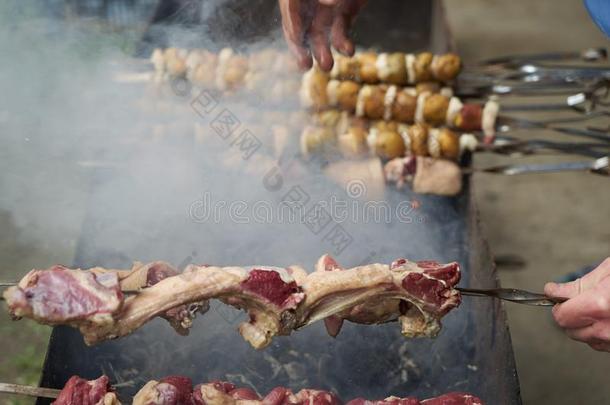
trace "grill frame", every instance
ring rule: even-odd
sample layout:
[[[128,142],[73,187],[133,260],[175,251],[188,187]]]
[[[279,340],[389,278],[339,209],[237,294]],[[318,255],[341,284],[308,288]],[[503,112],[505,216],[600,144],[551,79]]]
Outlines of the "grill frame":
[[[413,370],[415,380],[402,387],[383,387],[383,370],[377,370],[379,387],[359,387],[367,379],[354,377],[354,381],[326,387],[324,378],[311,376],[311,383],[290,387],[297,389],[308,386],[337,389],[342,398],[350,399],[369,391],[380,397],[384,395],[417,395],[423,398],[454,390],[469,391],[491,404],[521,404],[518,379],[506,316],[500,301],[465,298],[461,307],[450,314],[446,320],[448,330],[463,332],[460,336],[441,336],[438,341],[419,341],[409,345],[410,354],[423,368],[419,377]],[[176,346],[183,347],[183,339],[192,341],[204,328],[222,320],[233,317],[232,312],[224,313],[219,310],[195,321],[196,329],[191,337],[185,338],[176,335],[161,321],[155,321],[155,326],[146,326],[133,336],[87,348],[76,330],[65,327],[54,327],[49,343],[40,386],[61,388],[72,373],[87,378],[97,378],[101,371],[116,376],[123,372],[114,368],[128,349],[151,343],[151,331],[162,331],[159,340],[175,340]],[[425,49],[442,52],[454,49],[441,1],[411,1],[408,5],[392,3],[393,13],[379,6],[381,16],[366,12],[356,28],[357,41],[366,40],[365,46],[385,45],[385,50],[411,51]],[[443,247],[447,252],[448,260],[456,260],[466,264],[462,284],[479,288],[491,288],[499,285],[489,248],[481,233],[479,213],[472,195],[472,186],[466,178],[464,190],[455,198],[443,199],[437,214],[442,218],[445,210],[460,218],[461,226],[451,243]],[[331,352],[346,361],[352,354],[350,344],[362,348],[370,344],[383,344],[387,357],[380,360],[395,365],[393,356],[405,356],[387,349],[397,349],[396,324],[376,327],[348,326],[337,339],[324,341],[329,347],[327,351],[316,349],[320,359]],[[98,246],[94,232],[105,224],[99,218],[99,206],[92,205],[85,221],[75,260],[75,267],[87,267],[93,265],[126,265],[130,258],[106,246]],[[407,34],[402,38],[373,28],[385,18],[395,18],[402,14],[409,16],[429,15],[428,22],[418,25],[420,32]],[[321,325],[312,325],[268,349],[273,356],[288,361],[295,361],[286,354],[289,347],[299,350],[311,339],[320,339],[324,337]],[[243,344],[234,329],[236,325],[224,325],[212,335],[226,336],[226,347],[231,347],[242,355],[244,367],[256,366],[260,360],[259,354]],[[176,364],[166,370],[167,374],[183,372],[192,376],[206,374],[207,380],[223,377],[194,369],[192,363],[185,369],[183,364]],[[162,362],[172,355],[162,343],[135,355],[146,359],[146,353],[165,352]],[[97,172],[94,176],[94,187],[104,183],[107,173]],[[138,374],[149,374],[152,379],[164,377],[151,370],[137,370]],[[438,197],[416,197],[424,203],[438,203]],[[281,377],[268,382],[269,386],[287,384]],[[451,369],[448,381],[442,380],[442,367]],[[119,389],[124,398],[137,387]],[[345,393],[350,385],[361,390],[355,394]],[[49,404],[50,400],[38,399],[37,404]],[[430,374],[439,377],[434,380],[425,378]],[[451,345],[455,345],[456,354],[451,355]],[[405,48],[405,39],[410,41],[411,47]],[[238,361],[227,356],[226,363]],[[368,371],[356,365],[353,370]],[[175,353],[176,358],[185,358],[179,353]],[[256,385],[263,392],[267,387]],[[311,266],[309,260],[302,263]],[[479,367],[475,371],[468,366]],[[440,360],[433,356],[446,357]]]

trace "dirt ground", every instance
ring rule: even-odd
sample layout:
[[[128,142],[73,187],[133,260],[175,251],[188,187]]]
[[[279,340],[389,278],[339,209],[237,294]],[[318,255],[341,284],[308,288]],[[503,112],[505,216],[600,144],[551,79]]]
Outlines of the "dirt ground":
[[[605,178],[583,173],[565,173],[511,177],[477,174],[474,180],[476,194],[492,249],[496,255],[515,254],[525,259],[526,265],[520,269],[502,270],[500,274],[503,285],[540,291],[545,282],[590,264],[598,262],[610,254],[610,182]],[[557,50],[573,50],[593,46],[606,46],[610,44],[591,22],[580,0],[501,1],[497,0],[462,0],[447,2],[450,20],[460,53],[469,61],[505,54]],[[548,310],[516,305],[507,305],[524,404],[601,404],[610,401],[610,385],[608,381],[610,355],[596,352],[583,345],[570,341],[553,324]],[[62,229],[63,234],[55,240],[41,241],[35,237],[37,228],[17,226],[12,212],[0,210],[0,266],[2,278],[16,276],[24,269],[56,263],[71,263],[79,228]],[[0,380],[31,384],[37,383],[49,329],[29,322],[11,323],[4,311],[0,311]],[[476,158],[475,165],[483,166],[511,161],[538,162],[575,159],[554,156],[517,158],[506,158],[493,155],[481,155]],[[85,205],[86,195],[74,195],[71,207],[75,224],[83,213],[77,208]],[[0,403],[31,403],[26,400],[1,397]],[[56,168],[57,175],[70,175],[65,168]],[[560,138],[554,134],[540,134],[539,137]],[[13,198],[4,194],[1,198]]]

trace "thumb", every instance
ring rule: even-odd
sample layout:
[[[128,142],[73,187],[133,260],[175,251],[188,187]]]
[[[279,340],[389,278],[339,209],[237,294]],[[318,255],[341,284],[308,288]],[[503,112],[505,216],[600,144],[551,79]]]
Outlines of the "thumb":
[[[581,288],[581,281],[582,280],[578,279],[573,281],[565,283],[547,283],[544,288],[544,291],[547,296],[557,298],[566,298],[570,299],[576,296],[582,292]]]

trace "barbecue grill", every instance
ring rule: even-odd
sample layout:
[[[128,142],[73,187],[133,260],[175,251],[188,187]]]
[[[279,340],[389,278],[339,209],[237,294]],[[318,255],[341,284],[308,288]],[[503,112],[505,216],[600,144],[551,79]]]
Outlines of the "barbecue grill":
[[[462,264],[462,285],[489,289],[498,285],[489,249],[481,234],[477,208],[471,196],[473,186],[467,183],[458,197],[418,196],[405,191],[385,190],[384,199],[394,214],[405,201],[418,201],[418,207],[389,220],[361,220],[359,216],[364,203],[358,200],[360,191],[341,188],[317,173],[297,180],[286,177],[284,184],[270,187],[263,176],[245,178],[239,170],[229,171],[218,179],[219,168],[197,157],[213,154],[209,147],[222,151],[230,146],[220,140],[215,145],[195,146],[188,151],[168,144],[160,157],[158,149],[140,145],[136,151],[149,175],[178,167],[197,174],[198,183],[182,182],[178,170],[168,180],[146,185],[134,172],[130,177],[113,170],[95,170],[92,175],[92,194],[74,266],[129,266],[132,260],[165,260],[183,268],[187,263],[233,264],[237,265],[268,264],[280,266],[299,264],[310,270],[321,253],[331,252],[344,267],[368,262],[389,262],[401,256],[414,260],[433,258],[445,262],[456,260]],[[388,395],[430,397],[451,391],[471,392],[490,404],[521,404],[519,386],[505,312],[498,300],[465,298],[460,308],[443,317],[443,330],[437,339],[406,340],[393,322],[375,327],[347,324],[336,339],[329,338],[321,324],[314,324],[287,337],[279,337],[264,351],[255,351],[234,332],[242,315],[215,302],[208,313],[195,321],[189,337],[179,337],[163,320],[156,319],[127,337],[88,348],[77,330],[56,326],[51,336],[40,385],[61,388],[72,374],[91,379],[106,373],[125,402],[148,380],[172,374],[188,375],[196,382],[223,379],[264,392],[280,385],[296,388],[313,387],[335,391],[343,398],[383,398]],[[387,1],[370,8],[381,16],[365,13],[356,28],[357,42],[385,49],[446,51],[453,48],[441,5],[438,1],[423,0],[400,3]],[[250,206],[261,200],[276,204],[295,191],[301,192],[306,209],[333,196],[347,202],[347,220],[331,217],[327,225],[309,226],[300,221],[278,221],[245,224],[225,216],[204,221],[192,212],[205,201],[204,193],[209,192],[211,201],[243,201]],[[402,26],[387,30],[381,21],[401,21]],[[136,211],[131,203],[121,207],[121,200],[140,202]],[[38,404],[50,403],[40,398]]]

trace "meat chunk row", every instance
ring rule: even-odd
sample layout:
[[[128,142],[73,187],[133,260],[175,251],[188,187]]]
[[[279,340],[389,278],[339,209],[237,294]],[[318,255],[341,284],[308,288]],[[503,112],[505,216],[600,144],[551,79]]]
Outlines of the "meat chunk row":
[[[165,318],[179,334],[186,335],[196,314],[204,312],[209,308],[209,299],[215,299],[248,313],[250,319],[239,326],[239,333],[255,348],[260,349],[269,345],[275,335],[288,335],[294,330],[320,320],[325,320],[330,335],[336,337],[344,320],[362,324],[375,324],[398,320],[404,337],[435,337],[441,328],[440,319],[460,303],[460,293],[454,288],[461,276],[458,263],[416,262],[400,259],[390,264],[372,264],[343,270],[331,256],[323,255],[316,265],[316,271],[309,274],[299,266],[284,268],[267,266],[225,267],[190,265],[181,273],[165,262],[136,263],[130,271],[99,268],[84,270],[55,266],[45,270],[32,270],[17,285],[3,292],[10,314],[16,319],[27,317],[44,324],[55,325],[63,324],[78,328],[88,345],[127,335],[157,316]],[[137,291],[136,295],[124,295],[124,291]]]
[[[190,378],[182,376],[169,376],[158,381],[152,380],[145,384],[133,398],[133,405],[343,405],[341,399],[330,391],[311,389],[303,389],[295,393],[286,387],[276,387],[265,395],[261,395],[249,388],[239,388],[229,382],[215,381],[194,386]],[[108,382],[108,377],[104,376],[92,381],[88,381],[77,376],[73,376],[69,380],[53,405],[117,405],[121,404]],[[414,397],[399,397],[391,396],[381,400],[367,400],[359,398],[348,401],[345,405],[483,405],[483,401],[473,395],[457,392],[452,392],[441,396],[420,401]]]

